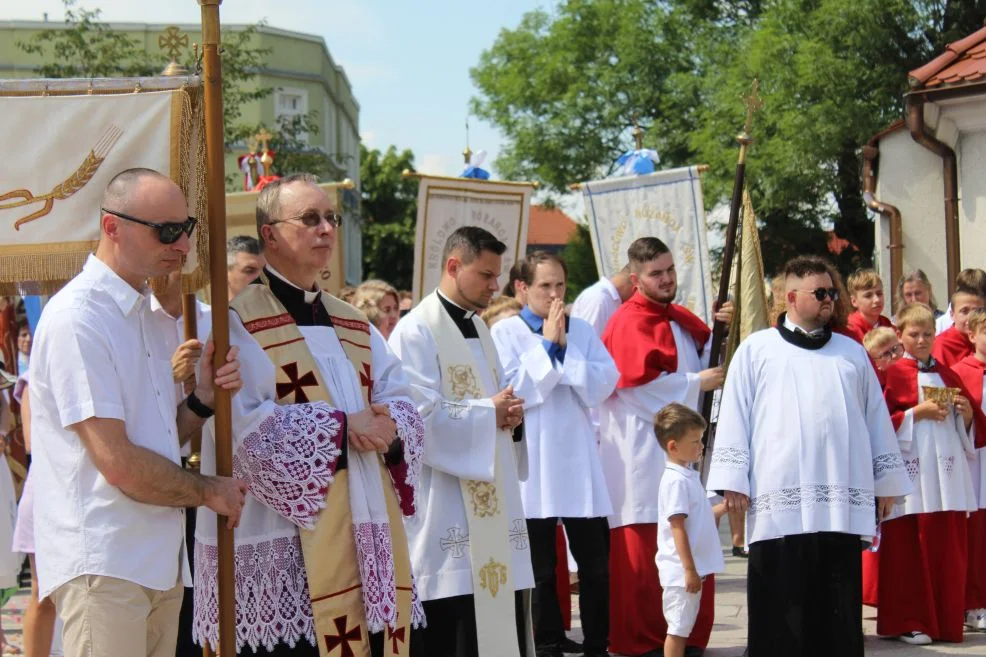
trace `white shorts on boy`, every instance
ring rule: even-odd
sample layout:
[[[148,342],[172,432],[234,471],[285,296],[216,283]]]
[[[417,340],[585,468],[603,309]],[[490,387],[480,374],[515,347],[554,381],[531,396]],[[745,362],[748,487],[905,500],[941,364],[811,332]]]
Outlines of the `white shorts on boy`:
[[[701,591],[694,593],[688,593],[684,587],[678,586],[665,587],[663,594],[663,611],[668,629],[668,635],[672,635],[677,637],[686,638],[690,635],[695,624],[700,607]]]

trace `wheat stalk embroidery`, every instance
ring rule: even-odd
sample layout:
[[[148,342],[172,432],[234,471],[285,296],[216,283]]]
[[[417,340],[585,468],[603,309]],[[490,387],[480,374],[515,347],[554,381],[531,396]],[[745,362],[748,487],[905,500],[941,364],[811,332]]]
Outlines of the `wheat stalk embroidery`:
[[[123,133],[123,129],[110,125],[86,156],[75,172],[62,182],[54,186],[50,192],[37,196],[25,189],[19,189],[0,195],[0,210],[21,207],[38,203],[44,204],[41,208],[17,220],[14,225],[15,230],[19,230],[22,225],[50,214],[56,200],[63,200],[69,198],[88,184]]]

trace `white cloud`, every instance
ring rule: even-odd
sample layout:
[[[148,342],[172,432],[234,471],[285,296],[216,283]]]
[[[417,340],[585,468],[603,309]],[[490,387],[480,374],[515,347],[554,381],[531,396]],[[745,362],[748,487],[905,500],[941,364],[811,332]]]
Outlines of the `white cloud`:
[[[426,153],[416,158],[418,161],[417,169],[419,172],[437,175],[454,175],[460,172],[451,170],[451,162],[444,154],[438,153]]]
[[[360,133],[360,138],[364,145],[368,150],[372,150],[375,146],[376,137],[373,131],[364,131]]]

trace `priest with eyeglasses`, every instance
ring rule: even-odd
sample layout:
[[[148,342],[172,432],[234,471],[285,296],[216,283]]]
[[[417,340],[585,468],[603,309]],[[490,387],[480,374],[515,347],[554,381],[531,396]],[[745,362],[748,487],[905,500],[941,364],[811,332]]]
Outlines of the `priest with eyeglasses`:
[[[912,490],[881,388],[865,349],[852,339],[832,332],[829,323],[838,294],[824,260],[808,255],[789,260],[784,269],[786,307],[775,327],[754,333],[739,346],[730,365],[724,388],[707,487],[712,491],[723,491],[728,508],[747,510],[748,555],[749,657],[781,655],[863,657],[861,551],[872,542],[879,521],[888,517],[896,498]]]
[[[316,277],[329,261],[342,219],[328,194],[309,175],[297,174],[272,181],[258,194],[256,227],[268,261],[260,276],[231,302],[230,343],[240,347],[244,387],[233,403],[234,473],[250,482],[239,530],[235,534],[236,566],[237,654],[377,657],[409,655],[411,629],[424,623],[423,612],[412,578],[403,518],[414,514],[424,429],[399,360],[361,311],[319,289]],[[218,635],[216,515],[201,509],[197,524],[195,584],[195,637],[215,647]],[[215,469],[213,426],[209,424],[203,436],[202,472]]]

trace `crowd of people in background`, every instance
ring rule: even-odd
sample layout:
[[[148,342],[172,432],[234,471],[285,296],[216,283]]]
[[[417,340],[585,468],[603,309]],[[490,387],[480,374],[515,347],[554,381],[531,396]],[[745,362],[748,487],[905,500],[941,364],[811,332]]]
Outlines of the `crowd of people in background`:
[[[257,200],[258,238],[236,236],[226,245],[232,346],[226,366],[211,372],[211,307],[196,302],[197,337],[185,337],[179,263],[189,235],[168,242],[121,213],[165,220],[186,215],[178,188],[154,171],[132,170],[118,175],[106,191],[100,247],[81,274],[47,305],[32,352],[32,329],[12,299],[2,303],[3,433],[35,453],[17,507],[9,469],[0,462],[0,503],[11,509],[9,527],[0,508],[2,587],[16,584],[22,553],[30,556],[31,594],[24,622],[24,653],[42,657],[64,636],[67,654],[192,655],[218,636],[216,515],[237,526],[237,558],[252,567],[237,574],[238,654],[317,654],[315,631],[334,621],[337,643],[365,640],[374,657],[388,647],[410,657],[471,657],[516,631],[518,656],[701,655],[713,629],[716,575],[725,568],[716,525],[726,515],[731,526],[731,556],[749,560],[750,655],[862,655],[861,606],[877,607],[877,633],[913,644],[961,640],[964,629],[986,631],[986,498],[986,417],[983,412],[986,359],[986,271],[962,270],[944,312],[920,269],[899,279],[890,318],[882,278],[873,270],[858,270],[846,279],[824,258],[795,257],[771,280],[771,326],[741,343],[728,373],[709,361],[711,326],[679,304],[674,254],[656,237],[635,240],[622,270],[590,286],[567,305],[568,266],[560,256],[538,250],[513,264],[503,291],[498,289],[505,246],[482,228],[463,227],[448,237],[440,287],[420,300],[376,278],[326,295],[316,284],[343,218],[309,176],[290,176],[266,186]],[[234,392],[235,477],[215,477],[212,381]],[[706,491],[695,467],[703,460],[702,398],[722,388],[721,410]],[[576,578],[584,643],[566,636],[572,580]],[[201,471],[183,468],[201,436]],[[732,302],[714,310],[714,319],[731,324]],[[120,604],[145,610],[123,615]]]

